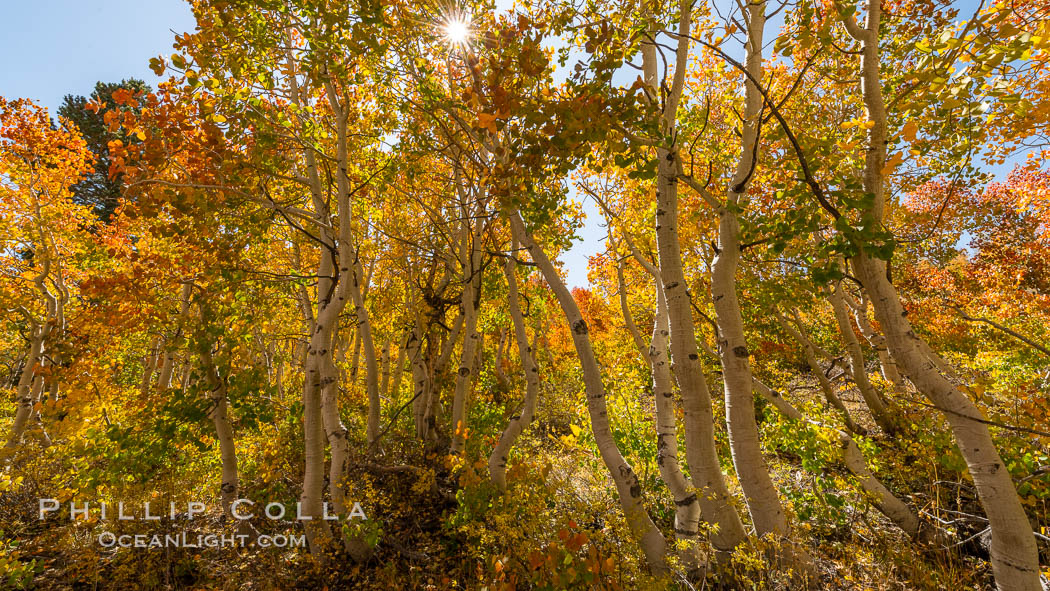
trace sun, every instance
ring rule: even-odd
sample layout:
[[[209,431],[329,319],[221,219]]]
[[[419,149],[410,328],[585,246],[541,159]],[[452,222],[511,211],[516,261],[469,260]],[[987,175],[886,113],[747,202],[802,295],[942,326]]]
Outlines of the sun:
[[[453,14],[446,18],[442,27],[443,34],[445,38],[451,45],[460,46],[465,44],[468,40],[471,34],[470,26],[471,22],[469,16],[464,14]]]

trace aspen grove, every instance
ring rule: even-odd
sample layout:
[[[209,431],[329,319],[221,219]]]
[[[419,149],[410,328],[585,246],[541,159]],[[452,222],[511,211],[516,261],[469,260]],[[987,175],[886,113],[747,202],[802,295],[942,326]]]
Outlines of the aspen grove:
[[[1050,10],[1042,0],[677,0],[425,4],[369,0],[191,0],[196,29],[174,35],[174,52],[150,60],[156,80],[104,84],[55,113],[27,98],[0,96],[0,589],[980,589],[1039,591],[1050,588]],[[569,255],[582,238],[594,244],[585,287],[570,280]]]

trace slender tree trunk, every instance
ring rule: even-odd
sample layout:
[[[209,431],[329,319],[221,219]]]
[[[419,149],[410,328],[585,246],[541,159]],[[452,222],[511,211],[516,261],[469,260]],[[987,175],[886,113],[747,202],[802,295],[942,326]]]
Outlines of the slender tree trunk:
[[[322,418],[325,432],[330,451],[329,480],[330,493],[334,510],[338,515],[345,515],[347,511],[345,470],[349,455],[348,431],[341,419],[338,400],[339,390],[338,372],[332,357],[323,354],[319,360],[321,375],[321,392]],[[331,348],[335,346],[333,341]]]
[[[991,527],[991,558],[997,586],[1001,591],[1038,591],[1041,587],[1038,566],[1038,553],[1032,528],[1018,496],[1012,479],[994,444],[983,414],[973,402],[938,370],[937,365],[925,354],[919,338],[911,327],[896,290],[885,278],[885,262],[860,254],[854,261],[860,279],[871,296],[877,318],[885,334],[889,350],[908,379],[945,415],[970,472]]]
[[[867,294],[863,294],[860,302],[855,301],[845,293],[847,303],[854,309],[854,318],[861,333],[876,352],[879,360],[881,374],[886,381],[893,385],[895,391],[901,390],[904,386],[904,381],[893,358],[889,353],[884,336],[876,332],[867,316],[868,304]]]
[[[33,325],[31,332],[30,343],[16,390],[16,410],[14,419],[5,449],[10,450],[16,447],[22,440],[28,421],[32,414],[35,401],[33,385],[37,377],[37,371],[41,363],[44,344],[49,328],[46,324]]]
[[[407,339],[411,336],[409,331],[398,343],[398,353],[397,362],[394,366],[391,386],[386,395],[392,400],[397,400],[400,393],[400,389],[406,357],[407,347]]]
[[[465,284],[461,303],[464,318],[463,343],[460,364],[456,374],[451,423],[452,439],[450,453],[459,455],[464,449],[467,434],[466,411],[468,390],[472,384],[475,373],[475,359],[479,336],[477,330],[478,308],[480,297],[480,276],[472,277],[474,266],[467,269],[468,280]],[[473,248],[469,259],[474,259]]]
[[[788,532],[787,520],[762,453],[755,416],[752,377],[742,315],[737,292],[736,275],[740,257],[740,229],[737,213],[756,166],[757,145],[759,138],[762,97],[758,86],[763,79],[762,48],[765,19],[765,1],[747,4],[748,23],[745,66],[750,76],[745,83],[745,105],[741,131],[741,154],[727,191],[726,204],[719,209],[719,231],[717,249],[712,269],[711,290],[719,332],[719,352],[723,373],[728,431],[733,460],[757,535],[785,536]]]
[[[623,261],[617,257],[616,264],[617,285],[618,291],[618,298],[625,325],[640,355],[643,360],[649,360],[651,356],[651,350],[646,346],[643,338],[630,310],[627,294],[626,285],[623,269]]]
[[[797,331],[781,314],[774,312],[777,322],[788,335],[802,347],[805,359],[812,373],[817,379],[822,392],[828,403],[839,412],[847,429],[862,436],[867,431],[855,423],[845,405],[835,392],[835,388],[825,374],[816,357],[815,347],[813,343],[803,331],[800,324]]]
[[[157,337],[152,340],[149,352],[143,359],[143,371],[140,384],[140,395],[144,398],[149,395],[151,388],[152,378],[159,362],[161,338]]]
[[[447,382],[447,369],[455,351],[459,336],[463,332],[465,321],[465,314],[458,314],[451,331],[447,332],[444,342],[439,345],[438,332],[439,324],[435,318],[431,318],[426,361],[426,368],[428,376],[428,386],[425,411],[426,435],[430,441],[435,442],[440,439],[440,432],[441,418],[446,414],[441,399],[442,386]]]
[[[414,422],[417,436],[421,441],[427,439],[428,427],[426,420],[430,387],[428,374],[425,361],[421,338],[422,330],[418,320],[415,328],[410,334],[406,346],[412,369],[413,389],[413,397],[412,401]]]
[[[654,419],[657,436],[657,462],[662,479],[674,497],[675,511],[675,533],[680,549],[680,557],[688,570],[692,571],[698,569],[702,562],[698,549],[699,520],[701,515],[701,507],[692,481],[683,474],[679,463],[676,418],[674,399],[674,384],[670,369],[668,350],[669,326],[665,300],[660,283],[656,279],[657,303],[651,343],[648,353],[652,377],[655,412]]]
[[[358,278],[362,276],[362,269],[359,262],[354,265],[353,275],[349,278],[350,284],[350,294],[356,310],[358,342],[364,353],[366,374],[366,390],[369,403],[366,431],[367,439],[370,446],[374,445],[379,433],[381,410],[379,372],[378,368],[370,318],[366,308],[362,291]]]
[[[1039,557],[1031,524],[1021,504],[1011,477],[995,446],[981,410],[939,370],[935,359],[928,355],[929,347],[915,332],[895,288],[888,279],[886,261],[871,258],[863,249],[851,262],[865,290],[871,298],[876,317],[885,336],[889,351],[903,372],[919,391],[944,413],[972,477],[991,528],[991,560],[997,586],[1002,591],[1036,591],[1040,589]],[[872,124],[868,132],[868,148],[864,174],[864,190],[874,196],[874,204],[869,212],[877,224],[883,222],[885,210],[884,168],[887,150],[886,111],[882,96],[879,53],[880,1],[871,0],[863,30],[850,18],[845,21],[849,33],[862,43],[861,86],[868,117]]]
[[[515,267],[515,258],[518,247],[517,241],[512,241],[511,256],[507,257],[505,272],[508,284],[508,298],[507,305],[512,318],[514,333],[526,382],[526,391],[522,411],[510,419],[509,423],[489,457],[488,464],[491,480],[501,492],[507,490],[506,473],[506,466],[509,453],[521,433],[531,423],[536,409],[539,386],[539,376],[532,348],[529,343],[520,304]]]
[[[720,215],[718,252],[714,262],[712,274],[712,293],[719,331],[719,354],[723,370],[728,431],[733,460],[756,532],[760,536],[768,535],[785,536],[788,532],[787,520],[761,451],[755,414],[752,378],[742,316],[737,296],[735,275],[739,257],[739,225],[734,214],[727,209]],[[752,15],[753,26],[757,18]]]
[[[228,415],[228,400],[226,382],[218,373],[210,350],[201,349],[201,361],[206,373],[210,389],[209,397],[211,404],[209,415],[212,420],[220,450],[221,462],[221,482],[220,493],[223,512],[232,519],[231,505],[238,497],[238,465],[233,430]]]
[[[182,334],[182,325],[189,312],[192,283],[186,282],[180,286],[180,309],[178,317],[178,325],[172,338],[165,343],[163,358],[157,382],[157,390],[162,391],[170,389],[177,353],[177,342]]]
[[[332,340],[327,323],[319,321],[314,327],[307,351],[305,367],[303,393],[303,417],[305,465],[300,503],[302,514],[311,518],[303,523],[312,554],[322,553],[331,540],[331,532],[327,523],[321,520],[324,481],[325,447],[326,437],[323,426],[322,393],[326,385],[326,366]],[[318,276],[325,277],[323,266]]]
[[[387,340],[385,341],[381,356],[381,379],[379,389],[381,396],[390,397],[391,360],[392,348],[392,336],[388,336]]]
[[[652,573],[664,577],[668,572],[665,556],[666,543],[664,537],[652,521],[644,505],[641,486],[636,475],[619,450],[613,436],[606,407],[605,392],[600,370],[591,345],[587,324],[570,292],[544,252],[527,232],[517,211],[511,211],[509,215],[511,226],[516,238],[525,246],[558,300],[568,324],[582,366],[592,431],[600,454],[616,486],[621,504],[630,530],[640,544]]]
[[[505,326],[500,329],[500,335],[498,340],[494,363],[494,371],[497,381],[501,388],[507,388],[509,381],[508,377],[503,367],[503,361],[506,347],[508,332]]]
[[[854,331],[846,302],[842,294],[842,288],[840,284],[836,284],[833,288],[829,289],[828,298],[832,305],[839,332],[849,356],[848,367],[849,373],[861,394],[876,423],[888,434],[898,433],[899,427],[882,399],[869,380],[865,365],[863,351]]]
[[[686,457],[701,506],[703,519],[717,526],[711,540],[716,550],[729,552],[746,538],[742,521],[733,506],[718,457],[714,434],[714,423],[710,394],[698,355],[690,298],[684,273],[678,232],[677,151],[664,148],[657,148],[658,170],[656,196],[656,227],[660,280],[666,301],[670,328],[670,350],[673,371],[682,393],[684,420]],[[673,91],[665,107],[664,128],[674,133],[674,114],[681,87],[678,76],[683,76],[689,51],[687,37],[681,37],[676,55],[677,61]],[[646,84],[654,90],[660,88],[655,44],[645,43],[642,47]],[[680,32],[689,34],[691,21],[689,3],[681,4]]]

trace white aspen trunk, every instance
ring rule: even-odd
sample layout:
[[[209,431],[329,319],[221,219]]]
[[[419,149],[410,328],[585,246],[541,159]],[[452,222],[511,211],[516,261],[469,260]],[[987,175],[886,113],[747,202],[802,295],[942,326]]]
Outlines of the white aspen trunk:
[[[728,433],[734,464],[757,535],[762,536],[770,534],[778,537],[788,535],[787,519],[768,471],[768,467],[762,455],[754,409],[754,397],[748,350],[736,288],[735,274],[739,256],[739,225],[735,215],[727,209],[720,215],[718,252],[713,265],[711,288],[719,331],[719,354],[723,370]]]
[[[47,325],[35,324],[31,331],[30,343],[16,390],[16,410],[14,419],[5,449],[10,450],[16,447],[22,440],[29,419],[32,415],[34,403],[33,385],[37,376],[37,367],[41,362],[44,344],[48,329]]]
[[[861,394],[875,422],[888,434],[898,433],[899,428],[894,418],[878,393],[869,380],[865,365],[863,351],[854,331],[847,305],[843,296],[841,284],[836,284],[829,290],[828,298],[832,305],[839,332],[848,354],[848,371]]]
[[[651,356],[651,351],[645,344],[644,340],[630,310],[627,294],[625,278],[624,277],[622,260],[617,258],[616,263],[616,267],[618,294],[618,298],[625,325],[640,355],[643,360],[649,360]]]
[[[669,315],[672,369],[681,390],[683,403],[686,457],[705,521],[717,526],[711,538],[714,548],[721,552],[730,552],[747,537],[742,522],[733,506],[717,454],[710,394],[698,354],[690,298],[684,273],[678,232],[677,151],[661,147],[657,149],[658,169],[656,196],[656,231],[660,279]],[[689,50],[688,38],[684,36],[679,38],[676,55],[677,61],[672,91],[665,102],[663,117],[665,135],[674,136],[674,117],[682,90]],[[660,85],[655,44],[643,42],[642,51],[646,85],[655,91]],[[680,6],[679,32],[688,35],[691,27],[691,5],[684,1]]]
[[[41,384],[42,389],[37,398],[38,401],[43,402],[48,400],[57,401],[57,397],[60,385],[56,378]],[[41,434],[41,446],[45,448],[52,446],[52,441],[44,424],[43,418],[40,412],[35,410],[34,413],[35,423],[40,426]],[[43,392],[47,392],[46,396]]]
[[[388,336],[383,348],[381,358],[381,380],[379,388],[381,395],[389,398],[390,387],[391,369],[392,336]]]
[[[460,335],[463,329],[464,323],[464,314],[460,313],[457,317],[441,346],[438,354],[431,367],[432,375],[436,377],[444,372],[450,362]],[[435,319],[432,319],[431,326],[436,328],[437,324]]]
[[[182,334],[182,325],[189,312],[192,284],[188,282],[182,284],[180,291],[180,308],[178,318],[178,326],[172,339],[165,343],[163,358],[157,382],[157,390],[162,391],[170,389],[177,353],[175,346],[175,342]]]
[[[465,322],[464,314],[460,313],[457,317],[450,331],[446,335],[444,342],[438,347],[438,335],[439,325],[436,318],[431,317],[429,341],[425,368],[428,376],[426,398],[426,405],[424,411],[425,435],[430,441],[435,442],[439,439],[440,419],[446,413],[441,401],[441,387],[445,382],[447,368],[455,351],[459,336],[463,330]]]
[[[285,365],[283,359],[279,359],[276,361],[275,378],[275,385],[279,398],[283,399],[285,391],[284,378],[284,369]]]
[[[192,365],[188,359],[183,361],[181,369],[179,386],[183,394],[187,393],[190,384],[192,372]]]
[[[912,538],[921,542],[933,541],[936,537],[935,533],[924,527],[917,514],[905,503],[893,494],[882,482],[877,479],[868,467],[866,460],[850,435],[842,431],[838,431],[841,453],[841,459],[845,467],[856,476],[862,489],[870,495],[877,509]],[[755,390],[788,419],[820,425],[805,418],[800,411],[777,392],[756,379],[754,382]]]
[[[914,332],[895,287],[887,279],[887,262],[869,257],[862,249],[851,261],[866,292],[871,298],[876,317],[885,336],[889,351],[903,372],[919,391],[944,413],[972,477],[991,529],[991,561],[997,587],[1001,591],[1036,591],[1041,589],[1038,552],[1032,527],[1017,494],[1013,481],[998,452],[980,409],[940,371],[925,342]],[[875,196],[871,214],[879,224],[884,219],[885,205],[884,167],[886,159],[886,111],[882,96],[879,53],[880,1],[870,0],[864,28],[860,29],[851,18],[846,21],[848,32],[862,43],[861,86],[868,117],[873,124],[868,133],[868,146],[864,176],[864,189]]]
[[[46,389],[47,381],[41,374],[34,379],[31,396],[34,404],[34,408],[31,414],[34,424],[39,426],[41,430],[41,443],[43,447],[47,447],[51,444],[50,439],[44,428],[42,418],[39,412],[35,407],[36,403],[42,402],[43,398],[42,396]],[[44,359],[43,365],[45,369],[51,364]]]
[[[895,390],[901,390],[904,386],[904,381],[895,362],[889,352],[885,342],[885,337],[875,331],[867,315],[868,303],[868,296],[863,293],[860,303],[856,302],[847,294],[847,302],[854,310],[854,318],[861,333],[876,352],[879,360],[881,374],[886,381],[893,385]]]
[[[732,456],[750,514],[758,535],[784,536],[788,534],[788,523],[762,453],[755,416],[752,377],[742,315],[737,293],[736,274],[740,258],[739,221],[736,212],[746,191],[757,163],[755,159],[763,97],[758,86],[763,79],[762,48],[765,19],[765,1],[747,4],[748,23],[745,66],[750,76],[745,83],[745,105],[741,133],[741,154],[727,191],[726,204],[719,209],[719,228],[718,243],[712,269],[711,289],[718,327],[718,350],[723,372],[728,432]]]
[[[40,370],[48,363],[44,355],[51,354],[53,359],[58,359],[53,342],[65,332],[64,304],[68,298],[68,292],[65,287],[60,261],[54,265],[54,277],[52,273],[54,256],[48,246],[54,246],[54,241],[41,217],[41,206],[34,191],[29,191],[33,198],[34,220],[38,235],[31,250],[35,260],[39,262],[39,270],[32,280],[44,301],[45,314],[42,322],[37,322],[25,308],[20,308],[31,326],[29,347],[16,390],[16,410],[9,437],[4,450],[9,451],[21,444],[30,417],[35,417],[39,423],[39,415],[33,407],[39,400],[44,386]],[[48,277],[53,277],[54,284],[59,292],[59,298],[52,294],[47,284]],[[50,445],[50,440],[41,423],[44,446]]]
[[[784,416],[792,420],[804,420],[804,415],[799,411],[778,392],[774,390],[758,379],[754,377],[753,382],[754,390],[760,394],[765,400],[771,404]]]
[[[683,403],[686,457],[705,521],[717,525],[717,530],[712,536],[712,543],[718,551],[729,552],[746,538],[743,524],[732,503],[716,450],[713,413],[710,393],[698,354],[691,306],[682,264],[677,228],[677,196],[674,183],[664,182],[665,176],[659,175],[661,186],[657,196],[657,239],[660,264],[660,273],[670,321],[670,350],[673,363],[672,369],[681,390]]]
[[[338,260],[332,260],[333,265],[338,264],[338,268],[333,270],[338,282],[335,286],[334,300],[322,307],[319,303],[317,317],[319,326],[324,326],[331,341],[338,327],[338,319],[351,297],[355,299],[359,320],[363,312],[365,321],[359,334],[355,335],[358,346],[362,347],[367,344],[366,357],[369,361],[368,378],[371,385],[369,426],[378,432],[378,413],[373,420],[372,412],[379,413],[378,379],[374,345],[371,341],[371,334],[358,277],[363,276],[351,224],[352,215],[348,149],[349,137],[347,126],[349,115],[340,101],[340,95],[329,78],[324,81],[325,93],[336,122],[336,156],[337,170],[335,174],[337,193],[338,235],[337,250]],[[372,555],[373,550],[360,535],[348,538],[341,536],[345,548],[355,561],[362,562]],[[330,440],[330,445],[347,446],[346,430],[339,419],[338,396],[333,396],[330,412],[335,414],[336,428],[328,432],[337,436]],[[331,372],[330,376],[335,382],[329,386],[338,394],[338,376],[335,372],[334,351],[329,347],[320,366],[322,370]],[[335,496],[341,496],[345,506],[345,481],[332,479],[333,503]],[[339,476],[343,475],[345,468],[345,463],[339,467]],[[342,428],[342,437],[338,437],[339,426]],[[335,447],[333,446],[333,464],[335,464]],[[367,329],[368,343],[364,338]],[[357,352],[355,347],[355,364]]]
[[[359,371],[359,365],[362,341],[361,341],[359,332],[355,331],[352,338],[353,351],[350,356],[349,371],[341,371],[341,378],[346,384],[348,389],[352,390],[356,388],[357,378]],[[342,359],[341,360],[344,366],[346,365],[347,349],[343,349]]]
[[[507,375],[502,365],[506,346],[508,332],[506,327],[501,327],[495,355],[494,366],[494,372],[496,376],[498,384],[503,388],[507,387],[509,380]]]
[[[876,316],[885,334],[889,350],[906,376],[945,416],[951,428],[958,447],[966,462],[991,528],[991,559],[997,587],[1002,591],[1036,591],[1041,589],[1037,549],[1031,524],[1021,504],[1012,479],[996,448],[981,410],[960,390],[938,370],[937,366],[924,352],[920,339],[911,327],[896,290],[885,278],[885,262],[861,254],[853,260],[860,279],[871,296]]]
[[[339,387],[338,371],[331,356],[323,355],[319,359],[321,375],[321,399],[323,424],[330,451],[329,478],[329,485],[333,508],[337,514],[343,515],[347,513],[345,470],[349,454],[348,430],[341,420],[338,401]],[[333,341],[331,348],[335,346]]]
[[[175,349],[169,349],[173,344],[166,342],[164,349],[165,349],[161,359],[161,363],[156,385],[157,391],[164,391],[170,387],[174,369],[174,365],[176,354]]]
[[[800,324],[797,331],[780,313],[773,312],[778,323],[786,333],[802,347],[805,359],[811,371],[818,381],[821,390],[828,403],[839,412],[847,429],[862,436],[867,431],[854,422],[847,408],[835,392],[835,389],[819,364],[816,355],[815,345],[803,331]]]
[[[412,333],[408,332],[405,337],[400,340],[398,344],[398,353],[397,362],[394,367],[393,372],[393,376],[391,386],[387,393],[388,397],[392,400],[398,400],[400,393],[400,389],[406,357],[407,347],[407,339]]]
[[[149,353],[143,359],[143,371],[140,384],[140,395],[144,398],[149,395],[151,387],[152,377],[159,361],[160,349],[160,337],[155,337],[151,342]]]
[[[379,434],[381,409],[379,374],[370,318],[366,308],[361,287],[358,282],[358,278],[362,276],[362,269],[359,261],[355,266],[351,277],[347,278],[350,282],[350,293],[356,309],[357,323],[357,340],[360,347],[364,351],[366,380],[366,390],[369,403],[366,431],[367,440],[370,447],[374,445]]]
[[[698,545],[699,523],[701,508],[692,481],[682,473],[678,455],[677,428],[674,400],[674,382],[671,374],[668,350],[669,328],[665,298],[659,280],[655,279],[657,305],[651,343],[648,353],[653,383],[654,419],[657,436],[657,462],[662,480],[674,497],[675,511],[675,533],[680,549],[680,557],[685,567],[691,572],[703,566]]]
[[[536,409],[539,387],[539,375],[532,348],[529,343],[520,304],[515,267],[515,258],[518,247],[517,241],[512,241],[511,254],[507,259],[504,269],[508,284],[508,298],[507,305],[512,318],[515,339],[518,349],[526,384],[526,391],[522,409],[520,413],[512,417],[489,457],[488,464],[491,479],[501,493],[507,489],[506,474],[506,466],[509,453],[519,436],[532,421]]]
[[[590,342],[587,324],[570,292],[544,252],[528,233],[517,211],[511,211],[508,216],[515,238],[525,246],[558,300],[569,327],[582,368],[592,431],[601,457],[617,488],[619,500],[631,532],[640,545],[650,569],[656,576],[666,576],[669,572],[665,557],[666,542],[662,534],[652,521],[644,505],[641,486],[636,475],[619,450],[612,433],[607,411],[604,386],[600,369]]]
[[[417,320],[416,328],[410,333],[406,346],[412,370],[413,388],[413,397],[412,401],[413,415],[417,437],[421,440],[427,439],[428,427],[426,420],[426,412],[428,405],[429,378],[426,368],[421,338],[422,330]]]
[[[477,330],[478,306],[480,296],[477,292],[480,288],[480,277],[469,277],[473,270],[473,265],[465,274],[470,278],[465,284],[461,302],[464,317],[463,344],[461,354],[461,362],[456,374],[450,432],[452,436],[450,454],[460,454],[465,446],[467,426],[466,417],[467,394],[475,373],[474,369],[476,353],[479,337]],[[474,259],[473,252],[469,258]]]
[[[210,351],[205,349],[201,353],[201,360],[206,372],[210,389],[209,396],[211,403],[209,415],[212,420],[220,450],[221,464],[221,479],[220,494],[223,513],[232,520],[231,505],[238,497],[238,465],[233,430],[228,415],[228,402],[226,381],[219,375]]]
[[[901,500],[897,497],[880,481],[871,472],[862,453],[853,440],[846,432],[840,432],[840,443],[843,462],[847,469],[856,476],[863,490],[870,494],[874,501],[876,508],[913,539],[920,541],[926,540],[929,533],[923,526],[916,513]]]
[[[312,553],[316,555],[322,552],[330,541],[331,533],[326,522],[321,520],[324,479],[325,449],[325,434],[323,429],[322,402],[322,390],[324,386],[324,368],[325,360],[331,341],[330,333],[325,323],[318,322],[314,328],[308,349],[305,367],[303,399],[303,416],[305,464],[303,480],[303,489],[300,499],[303,515],[312,518],[304,522],[304,527]]]

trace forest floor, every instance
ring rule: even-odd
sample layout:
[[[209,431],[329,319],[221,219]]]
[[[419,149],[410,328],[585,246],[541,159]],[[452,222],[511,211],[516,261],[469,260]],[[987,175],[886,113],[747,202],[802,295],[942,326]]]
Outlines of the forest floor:
[[[592,452],[574,443],[573,432],[564,425],[540,423],[522,444],[532,448],[524,456],[543,460],[512,464],[509,475],[514,502],[501,503],[487,484],[484,458],[468,465],[449,457],[391,444],[380,458],[352,457],[348,478],[374,512],[365,528],[357,531],[375,544],[372,558],[360,564],[339,553],[319,562],[303,550],[268,548],[102,548],[97,537],[106,530],[119,534],[185,532],[187,536],[232,534],[232,524],[215,514],[192,522],[164,521],[152,529],[141,521],[40,522],[26,509],[47,495],[27,480],[17,493],[5,492],[0,517],[5,536],[21,542],[8,550],[32,572],[25,588],[62,590],[107,589],[221,590],[322,589],[486,589],[792,589],[805,587],[782,566],[773,565],[768,556],[784,554],[754,541],[727,560],[713,561],[707,574],[692,582],[651,580],[638,560],[636,547],[623,537],[622,516],[603,468]],[[991,575],[979,535],[982,525],[961,521],[947,546],[919,548],[852,489],[835,490],[846,471],[830,465],[817,472],[804,468],[804,458],[782,447],[768,459],[772,473],[795,517],[796,538],[816,541],[804,549],[813,559],[814,588],[833,590],[992,589]],[[922,510],[935,501],[940,508],[965,514],[980,512],[963,484],[896,481],[895,486]],[[254,521],[261,534],[302,532],[293,522]],[[805,379],[788,388],[791,399],[810,402],[820,393]],[[874,432],[859,399],[844,391],[843,398],[858,421]],[[656,503],[651,511],[662,530],[671,532],[673,511]],[[886,440],[879,453],[901,454]],[[736,498],[741,496],[735,480],[729,480]],[[250,482],[242,496],[252,499]],[[656,476],[642,473],[643,482]]]

